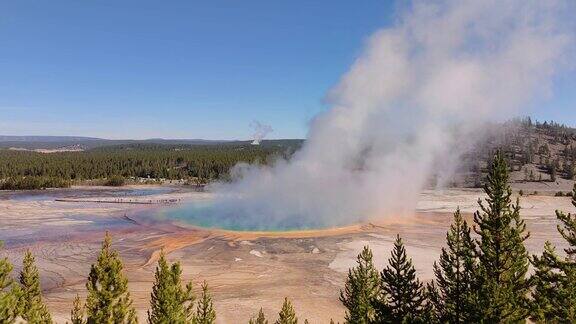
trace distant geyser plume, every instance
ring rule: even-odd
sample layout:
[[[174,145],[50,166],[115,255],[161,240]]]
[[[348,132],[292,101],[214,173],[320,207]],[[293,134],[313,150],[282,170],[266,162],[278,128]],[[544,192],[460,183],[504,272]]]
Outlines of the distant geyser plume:
[[[249,126],[253,129],[253,133],[252,138],[253,140],[251,144],[254,145],[259,145],[260,143],[267,135],[273,131],[273,128],[269,125],[263,124],[258,121],[254,120]]]
[[[240,165],[233,171],[237,180],[230,184],[218,184],[213,187],[217,197],[211,213],[221,218],[224,225],[259,229],[338,225],[413,212],[420,192],[427,182],[437,161],[443,161],[463,139],[482,121],[495,116],[511,116],[538,96],[548,96],[554,75],[569,63],[574,30],[564,15],[575,10],[570,1],[514,0],[454,0],[450,1],[415,1],[398,16],[395,26],[377,31],[368,40],[364,51],[328,96],[332,108],[317,116],[312,122],[306,143],[289,161],[279,161],[270,167]],[[455,127],[469,132],[453,136]]]

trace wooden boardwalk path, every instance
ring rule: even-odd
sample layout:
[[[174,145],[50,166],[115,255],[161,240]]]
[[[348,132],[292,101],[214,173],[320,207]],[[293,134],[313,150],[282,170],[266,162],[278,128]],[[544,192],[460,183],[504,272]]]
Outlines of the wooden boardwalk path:
[[[178,199],[151,199],[147,200],[143,199],[144,200],[132,199],[120,199],[122,198],[114,199],[107,199],[103,200],[91,199],[62,198],[59,198],[54,201],[61,202],[88,203],[103,203],[126,204],[144,204],[148,205],[159,204],[175,204],[181,201]]]

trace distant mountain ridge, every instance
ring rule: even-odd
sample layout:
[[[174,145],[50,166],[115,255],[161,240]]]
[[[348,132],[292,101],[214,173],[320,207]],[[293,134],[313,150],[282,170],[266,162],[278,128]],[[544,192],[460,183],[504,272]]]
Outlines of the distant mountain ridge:
[[[251,142],[251,140],[242,141],[240,140],[217,140],[195,139],[171,139],[155,138],[139,140],[132,139],[118,140],[91,137],[75,136],[18,136],[0,135],[0,148],[8,149],[9,148],[16,149],[39,150],[52,150],[70,147],[71,146],[78,147],[85,150],[101,147],[124,145],[141,144],[181,145],[205,145],[228,144],[235,143],[242,144]],[[265,140],[265,142],[304,141],[300,139],[287,139],[285,140]]]
[[[66,142],[89,141],[105,141],[106,139],[90,137],[76,136],[20,136],[4,135],[0,135],[0,142]]]
[[[36,135],[30,136],[6,135],[0,135],[0,142],[67,142],[90,141],[118,141],[122,142],[131,141],[175,141],[198,142],[227,142],[233,140],[216,140],[194,139],[175,139],[155,138],[136,140],[138,139],[121,139],[117,140],[94,137],[78,136],[40,136]]]

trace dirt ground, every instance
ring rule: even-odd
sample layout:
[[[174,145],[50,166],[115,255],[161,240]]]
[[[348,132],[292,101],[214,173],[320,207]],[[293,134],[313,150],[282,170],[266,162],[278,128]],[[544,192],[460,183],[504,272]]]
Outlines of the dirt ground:
[[[385,266],[395,236],[398,232],[403,238],[421,279],[428,280],[432,278],[432,264],[437,259],[454,210],[459,206],[469,219],[477,208],[477,200],[483,194],[476,190],[431,190],[422,192],[415,216],[402,218],[384,217],[376,222],[329,230],[263,233],[210,230],[177,226],[166,221],[150,222],[137,216],[144,212],[153,212],[159,205],[145,205],[85,202],[110,199],[150,200],[159,201],[170,199],[210,199],[209,194],[177,189],[145,196],[131,196],[132,192],[120,192],[103,188],[75,188],[64,193],[54,192],[34,194],[32,200],[29,194],[0,193],[0,237],[6,244],[0,255],[7,255],[19,271],[23,253],[30,248],[36,256],[42,278],[42,284],[48,305],[58,323],[67,321],[75,294],[85,295],[85,281],[91,263],[95,261],[104,232],[109,229],[124,261],[130,282],[130,290],[142,321],[148,306],[156,258],[160,249],[165,249],[170,260],[182,262],[184,279],[193,281],[198,289],[202,280],[208,283],[214,298],[219,323],[247,323],[250,316],[262,307],[268,318],[275,319],[285,296],[293,301],[300,319],[306,318],[312,323],[328,323],[331,318],[342,321],[344,311],[338,300],[348,268],[354,265],[356,256],[364,245],[370,245],[374,252],[376,264],[380,270]],[[563,243],[556,233],[555,209],[574,211],[569,198],[533,195],[522,198],[521,203],[531,236],[527,244],[531,252],[539,253],[545,240],[551,240],[561,248]],[[82,202],[57,202],[54,197],[82,197]]]

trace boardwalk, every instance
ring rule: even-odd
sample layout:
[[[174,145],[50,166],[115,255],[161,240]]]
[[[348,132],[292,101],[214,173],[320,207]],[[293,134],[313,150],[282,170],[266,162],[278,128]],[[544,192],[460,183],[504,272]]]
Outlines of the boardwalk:
[[[146,204],[150,205],[155,204],[175,204],[180,202],[180,199],[126,199],[122,198],[108,199],[87,199],[65,198],[59,198],[54,201],[61,202],[88,203],[103,203],[126,204]]]

